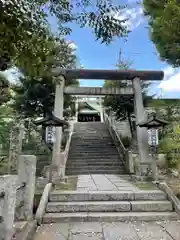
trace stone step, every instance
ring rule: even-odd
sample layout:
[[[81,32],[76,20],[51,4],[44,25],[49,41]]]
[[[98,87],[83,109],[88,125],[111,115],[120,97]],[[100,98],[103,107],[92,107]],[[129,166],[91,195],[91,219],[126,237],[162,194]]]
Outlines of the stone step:
[[[83,165],[84,166],[80,165],[75,165],[73,166],[69,166],[65,169],[67,169],[67,172],[72,171],[83,171],[83,172],[87,171],[104,170],[102,171],[108,170],[106,171],[112,170],[116,170],[114,171],[118,170],[119,173],[119,170],[122,170],[117,168],[121,168],[119,166],[113,165],[106,166],[100,165],[85,165],[87,166]],[[124,172],[124,169],[123,170]]]
[[[80,151],[74,151],[70,150],[69,153],[69,155],[74,156],[81,155],[85,155],[89,154],[90,151],[91,155],[96,155],[94,154],[99,155],[100,155],[104,153],[108,154],[109,155],[113,155],[111,156],[116,155],[118,154],[116,149],[108,150],[107,148],[104,152],[104,150],[95,150],[93,149],[89,151],[87,150],[88,151],[84,151],[78,152]]]
[[[86,161],[90,162],[92,158],[92,162],[94,160],[100,161],[103,161],[104,159],[107,160],[109,159],[110,163],[111,162],[115,161],[120,160],[120,156],[115,156],[117,155],[111,156],[104,155],[98,156],[91,156],[91,154],[87,155],[83,155],[85,156],[80,155],[78,156],[79,155],[75,156],[68,156],[68,160],[75,160],[77,159],[82,160],[80,159],[84,160],[88,160]]]
[[[105,148],[112,149],[116,146],[114,144],[102,143],[88,143],[83,142],[79,143],[73,143],[75,144],[71,143],[70,147],[71,145],[71,148],[91,148],[89,149],[93,148],[97,148],[95,149],[101,148]]]
[[[88,153],[83,154],[79,153],[75,153],[77,154],[70,153],[68,156],[68,158],[79,158],[79,157],[83,159],[85,158],[98,159],[96,158],[101,159],[105,157],[107,159],[118,159],[121,157],[116,153],[112,154],[106,153],[108,154],[102,153],[103,154],[95,153],[97,154],[93,153],[90,152]]]
[[[111,135],[110,135],[109,131],[106,130],[98,131],[96,129],[90,130],[84,129],[80,131],[76,131],[76,130],[74,131],[72,136],[75,137],[87,137],[88,135],[93,136],[95,136],[95,138],[101,137],[102,138],[110,138]],[[97,136],[99,137],[96,137]]]
[[[66,169],[66,174],[69,175],[82,175],[97,174],[123,174],[127,173],[124,169],[120,170],[119,169],[109,170],[110,169],[105,170],[101,169],[102,170],[78,170],[80,171],[76,170],[70,170]]]
[[[112,139],[109,133],[105,134],[97,133],[92,134],[88,133],[88,135],[86,132],[86,135],[83,131],[81,134],[73,134],[72,137],[73,140],[80,140],[84,139],[88,141],[92,139],[97,140],[101,140],[112,141]]]
[[[76,147],[85,146],[83,147],[87,146],[92,147],[96,147],[96,145],[98,149],[98,146],[102,146],[106,145],[106,147],[113,147],[114,145],[114,143],[100,142],[101,141],[97,142],[94,142],[90,141],[92,142],[88,142],[81,140],[83,141],[77,142],[71,142],[71,146],[74,147]]]
[[[73,142],[72,140],[71,145],[71,146],[76,147],[78,147],[82,145],[83,146],[89,146],[93,147],[91,146],[95,147],[96,145],[99,146],[104,146],[106,143],[106,146],[111,147],[115,146],[114,143],[104,142],[101,141],[97,142],[92,141],[88,142],[87,142],[83,140],[82,141],[76,142],[75,141]]]
[[[122,164],[123,166],[123,162],[120,159],[120,158],[115,159],[111,160],[108,158],[109,159],[103,158],[102,160],[102,157],[97,159],[97,158],[86,159],[84,158],[76,159],[78,158],[69,157],[67,163],[68,164],[73,164],[71,163],[76,164],[99,164],[97,163],[102,164],[120,164],[120,165]]]
[[[50,201],[55,202],[63,201],[67,202],[76,201],[123,201],[144,201],[142,200],[151,201],[162,201],[167,199],[167,197],[165,193],[159,190],[148,190],[146,191],[141,191],[137,192],[127,191],[88,191],[89,192],[83,191],[79,192],[75,191],[52,191],[50,195]]]
[[[70,151],[73,152],[78,152],[78,151],[82,153],[85,152],[107,152],[105,153],[110,152],[117,152],[117,150],[115,146],[110,147],[106,146],[106,147],[103,145],[98,147],[96,146],[92,146],[88,145],[86,146],[70,146]]]
[[[47,206],[46,213],[62,212],[100,212],[98,211],[105,212],[131,212],[129,211],[138,212],[169,212],[173,210],[172,208],[172,204],[171,202],[166,200],[167,201],[131,201],[133,202],[127,201],[105,201],[101,202],[97,201],[79,202],[49,202]]]
[[[68,168],[72,167],[73,168],[77,166],[81,166],[81,168],[90,167],[88,166],[96,167],[98,167],[96,168],[105,166],[110,167],[112,167],[110,166],[117,167],[124,166],[122,162],[90,162],[80,161],[82,162],[78,161],[80,162],[67,162],[66,167]]]
[[[91,162],[91,159],[103,161],[103,159],[104,159],[108,160],[109,158],[109,162],[114,162],[114,161],[118,162],[119,159],[120,161],[120,156],[116,155],[104,155],[106,154],[100,155],[91,155],[90,153],[86,155],[70,155],[69,154],[68,159],[74,159],[74,160],[78,159],[87,160],[89,162]]]
[[[43,218],[43,223],[49,223],[68,222],[79,221],[79,222],[84,221],[88,221],[107,222],[113,222],[120,221],[118,222],[133,221],[164,221],[173,220],[175,221],[180,219],[180,217],[177,213],[173,212],[75,212],[71,213],[46,213]]]
[[[106,148],[103,146],[98,148],[96,147],[82,147],[84,146],[78,147],[71,147],[70,145],[70,151],[68,152],[73,153],[90,153],[88,152],[93,153],[102,153],[100,154],[104,153],[107,154],[107,153],[111,154],[111,153],[113,154],[114,153],[118,154],[118,152],[115,146],[111,148],[106,147]]]
[[[87,142],[93,141],[96,142],[94,141],[99,142],[97,141],[111,142],[113,141],[110,135],[106,136],[107,137],[103,136],[97,136],[97,134],[93,136],[94,135],[89,135],[89,134],[86,136],[82,134],[78,136],[72,135],[72,138],[70,138],[74,141],[80,141],[85,140]]]
[[[83,137],[74,138],[74,137],[71,138],[73,142],[74,141],[80,142],[84,140],[86,142],[92,142],[90,141],[95,142],[101,142],[99,141],[106,142],[110,142],[111,143],[112,142],[112,138],[111,137],[105,138],[97,137],[93,137],[87,136],[87,138]]]

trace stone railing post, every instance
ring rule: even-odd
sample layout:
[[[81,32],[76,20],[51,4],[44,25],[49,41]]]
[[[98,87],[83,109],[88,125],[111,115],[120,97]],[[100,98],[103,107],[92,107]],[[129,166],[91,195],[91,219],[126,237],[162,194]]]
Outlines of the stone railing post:
[[[63,76],[59,76],[57,80],[58,81],[56,85],[55,99],[54,108],[54,115],[58,118],[62,119],[63,117],[64,98],[64,92],[63,94],[64,88],[64,86],[65,80]],[[56,127],[55,142],[53,145],[52,163],[52,165],[59,167],[60,163],[61,154],[61,150],[62,132],[62,127]]]
[[[33,215],[33,206],[35,190],[36,174],[36,156],[32,155],[21,155],[19,160],[18,177],[18,184],[20,184],[24,183],[25,185],[24,189],[21,190],[24,191],[23,197],[23,201],[24,203],[20,210],[21,214],[20,215],[24,217],[25,221],[26,220],[32,219]]]
[[[17,176],[13,175],[5,175],[0,177],[0,217],[1,215],[0,224],[0,240],[10,240],[12,237],[14,233],[14,219],[15,215],[16,199],[16,190],[17,180]]]

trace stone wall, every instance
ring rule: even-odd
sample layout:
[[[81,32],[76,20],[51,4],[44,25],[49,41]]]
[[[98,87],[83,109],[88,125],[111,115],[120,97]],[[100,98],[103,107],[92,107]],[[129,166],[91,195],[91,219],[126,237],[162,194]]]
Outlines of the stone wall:
[[[14,233],[14,221],[16,217],[19,220],[31,220],[33,216],[33,203],[34,199],[36,176],[35,178],[36,168],[36,157],[31,155],[21,155],[19,161],[18,175],[8,175],[0,176],[0,239],[6,240],[10,240]]]

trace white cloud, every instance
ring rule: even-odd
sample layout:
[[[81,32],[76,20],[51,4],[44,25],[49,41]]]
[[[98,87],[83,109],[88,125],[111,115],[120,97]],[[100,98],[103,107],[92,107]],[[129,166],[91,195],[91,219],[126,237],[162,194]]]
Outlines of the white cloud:
[[[169,66],[170,67],[165,68],[164,70],[165,78],[164,76],[164,81],[163,81],[159,84],[158,88],[161,88],[163,91],[168,92],[180,92],[180,69],[176,69]]]
[[[120,20],[128,20],[123,23],[123,24],[128,27],[128,29],[132,31],[133,30],[139,26],[143,21],[144,20],[143,17],[143,9],[140,7],[136,7],[134,8],[125,9],[121,12],[116,14],[115,17],[116,18]]]
[[[67,42],[70,48],[75,51],[77,48],[77,46],[73,41],[67,40]]]
[[[176,70],[177,69],[175,69],[170,66],[166,67],[164,70],[163,68],[164,74],[164,80],[168,80],[169,77],[173,75],[174,75],[174,74]]]

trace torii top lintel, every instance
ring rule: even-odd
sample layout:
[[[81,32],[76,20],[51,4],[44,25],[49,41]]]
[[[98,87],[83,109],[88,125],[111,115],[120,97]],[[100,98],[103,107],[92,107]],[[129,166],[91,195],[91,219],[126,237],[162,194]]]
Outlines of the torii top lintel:
[[[132,80],[136,77],[138,77],[142,80],[147,80],[145,81],[152,80],[162,80],[164,77],[164,72],[162,71],[151,71],[137,70],[139,71],[133,70],[110,70],[90,69],[71,69],[63,70],[59,68],[57,68],[53,70],[53,75],[56,76],[62,75],[66,78],[85,79],[92,79],[96,80],[100,79],[107,80]]]

